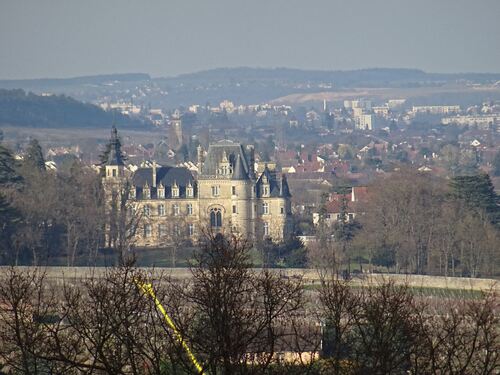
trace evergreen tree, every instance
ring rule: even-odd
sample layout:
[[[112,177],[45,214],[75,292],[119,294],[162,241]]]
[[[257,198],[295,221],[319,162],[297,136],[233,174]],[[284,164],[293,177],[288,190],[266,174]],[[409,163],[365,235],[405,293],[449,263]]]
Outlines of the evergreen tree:
[[[2,192],[3,188],[14,186],[21,181],[21,177],[17,174],[16,169],[15,161],[11,153],[7,148],[0,144],[0,257],[4,257],[6,255],[9,248],[10,240],[15,230],[15,225],[20,218],[18,211],[10,204]]]
[[[497,177],[500,176],[500,151],[498,151],[495,156],[494,160],[493,161],[493,175]]]
[[[42,149],[37,139],[33,139],[30,143],[26,151],[25,159],[24,160],[25,164],[36,169],[40,171],[46,171],[45,162]]]
[[[478,213],[483,212],[486,214],[491,223],[498,227],[500,224],[500,198],[495,192],[493,184],[488,174],[477,174],[479,175],[465,176],[460,176],[454,177],[451,182],[452,192],[453,198],[463,202],[467,208],[477,211]]]
[[[16,164],[14,159],[9,149],[0,144],[0,186],[4,185],[8,185],[18,183],[21,179],[21,178],[16,171]]]
[[[340,192],[341,196],[340,207],[340,216],[338,220],[334,226],[334,236],[337,242],[341,244],[342,253],[347,256],[348,273],[350,271],[350,254],[347,253],[347,249],[349,244],[354,238],[359,229],[361,229],[361,225],[355,220],[349,218],[348,210],[349,206],[349,197],[347,188],[341,188],[339,192]]]

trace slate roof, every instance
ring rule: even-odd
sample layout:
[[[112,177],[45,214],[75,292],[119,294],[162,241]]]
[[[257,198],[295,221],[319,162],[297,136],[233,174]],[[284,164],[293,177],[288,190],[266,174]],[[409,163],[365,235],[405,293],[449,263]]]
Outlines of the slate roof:
[[[222,140],[209,146],[207,154],[201,170],[201,176],[209,177],[213,177],[217,175],[217,170],[218,164],[222,161],[224,153],[225,152],[230,163],[234,169],[237,156],[238,154],[241,158],[244,174],[249,175],[249,162],[242,145],[238,143],[228,140]]]
[[[281,181],[278,181],[275,174],[271,173],[267,166],[266,166],[263,172],[260,176],[257,181],[256,186],[257,197],[260,198],[261,196],[261,187],[264,182],[263,181],[264,177],[266,177],[268,181],[270,189],[270,197],[289,197],[291,196],[286,178],[283,176]]]
[[[249,178],[248,173],[246,173],[244,169],[242,160],[239,154],[238,154],[236,158],[236,162],[234,168],[232,178],[234,180],[248,180]]]
[[[142,199],[143,187],[147,184],[151,191],[151,199],[157,198],[157,188],[161,182],[165,189],[165,198],[173,198],[171,193],[173,184],[177,184],[179,191],[179,198],[186,198],[186,188],[190,183],[194,190],[194,195],[196,198],[197,192],[197,187],[195,179],[189,170],[183,167],[176,167],[165,166],[156,168],[156,183],[157,187],[153,187],[153,168],[140,168],[132,175],[132,182],[136,189],[136,195],[137,199]]]

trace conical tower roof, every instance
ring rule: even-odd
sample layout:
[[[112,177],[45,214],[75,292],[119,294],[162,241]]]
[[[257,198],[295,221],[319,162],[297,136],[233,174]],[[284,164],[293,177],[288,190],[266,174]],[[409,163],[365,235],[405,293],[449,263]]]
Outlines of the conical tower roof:
[[[245,171],[240,155],[238,154],[236,158],[236,160],[233,172],[232,179],[235,180],[245,180],[249,179],[248,175]]]
[[[283,174],[281,180],[281,196],[284,197],[291,197],[291,195],[287,180],[286,175]]]

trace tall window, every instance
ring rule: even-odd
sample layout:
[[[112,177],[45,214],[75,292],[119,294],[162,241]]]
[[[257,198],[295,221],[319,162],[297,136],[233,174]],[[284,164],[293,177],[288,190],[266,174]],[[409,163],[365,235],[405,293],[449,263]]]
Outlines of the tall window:
[[[175,236],[179,236],[180,234],[180,229],[178,224],[174,224],[173,228],[173,232]]]
[[[212,192],[212,196],[217,197],[219,196],[220,192],[220,187],[217,185],[215,185],[211,187]]]
[[[160,204],[158,207],[158,215],[160,216],[164,216],[165,214],[165,208],[164,204]]]
[[[188,236],[193,236],[194,234],[194,224],[192,223],[188,223],[187,230],[188,228]]]
[[[269,214],[269,204],[266,202],[265,201],[262,205],[262,210],[263,214]]]
[[[186,189],[186,193],[187,197],[193,197],[194,193],[193,187],[192,186],[188,186]]]
[[[188,205],[187,203],[186,209],[187,215],[192,215],[193,213],[193,207],[191,203],[189,203]]]
[[[238,206],[234,205],[232,207],[232,213],[235,214],[237,213],[237,207]]]
[[[262,188],[262,192],[263,196],[269,196],[269,186],[267,185],[263,185]]]
[[[210,222],[211,226],[215,228],[219,228],[222,227],[222,215],[221,210],[217,208],[213,208],[210,212]]]
[[[166,236],[167,232],[167,229],[165,224],[159,224],[158,227],[158,235],[160,238]]]
[[[284,214],[284,206],[280,206],[280,213],[283,214]]]
[[[145,199],[150,199],[151,197],[151,190],[148,188],[144,188],[143,191],[143,195]]]
[[[143,211],[144,215],[146,216],[150,216],[150,207],[147,203],[145,206],[144,204]]]
[[[268,222],[264,222],[263,224],[263,228],[264,236],[268,236],[269,234],[269,224]]]
[[[173,186],[172,189],[172,197],[176,198],[179,197],[179,188],[177,186]]]
[[[232,186],[232,195],[236,195],[236,186]]]
[[[174,204],[172,207],[172,211],[174,216],[178,216],[179,214],[179,206],[178,204]]]
[[[144,227],[144,237],[147,238],[151,237],[152,233],[152,229],[150,224],[145,224]]]

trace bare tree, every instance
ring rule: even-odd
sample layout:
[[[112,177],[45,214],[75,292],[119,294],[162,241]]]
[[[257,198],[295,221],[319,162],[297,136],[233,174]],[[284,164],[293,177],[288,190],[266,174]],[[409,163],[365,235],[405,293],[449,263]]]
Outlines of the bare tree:
[[[182,304],[190,307],[189,324],[183,319],[184,314],[175,316],[183,335],[191,342],[195,351],[201,354],[205,367],[211,373],[234,374],[266,370],[275,359],[275,354],[284,337],[287,318],[301,308],[302,294],[302,286],[300,281],[281,279],[279,275],[268,270],[256,273],[250,269],[249,254],[250,244],[241,238],[224,236],[220,234],[209,234],[200,250],[195,253],[193,266],[191,267],[192,281],[176,292],[183,297]],[[172,306],[171,311],[177,310]]]

